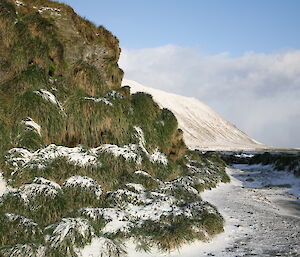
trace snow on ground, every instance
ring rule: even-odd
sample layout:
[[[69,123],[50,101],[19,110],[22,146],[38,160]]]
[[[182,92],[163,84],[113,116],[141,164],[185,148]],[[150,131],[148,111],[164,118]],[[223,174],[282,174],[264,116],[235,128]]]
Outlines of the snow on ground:
[[[253,150],[270,148],[265,145],[261,144],[254,140],[227,121],[209,107],[195,98],[185,97],[146,87],[134,81],[123,79],[122,86],[130,85],[132,93],[139,92],[145,92],[151,94],[153,98],[161,107],[169,109],[174,113],[177,118],[180,127],[184,132],[184,139],[187,145],[192,149],[211,150]]]
[[[299,243],[300,231],[300,205],[298,196],[300,179],[292,176],[289,177],[288,173],[280,175],[280,173],[270,170],[270,167],[265,167],[261,171],[259,167],[253,167],[245,165],[238,167],[244,169],[226,169],[231,177],[231,184],[220,184],[216,189],[208,190],[201,194],[202,198],[216,206],[225,219],[225,232],[217,236],[210,242],[196,242],[184,246],[177,251],[176,250],[167,255],[154,251],[150,254],[136,251],[133,242],[128,242],[128,257],[164,257],[168,256],[177,257],[181,256],[188,257],[214,256],[221,257],[256,256],[264,257],[283,256],[300,256],[300,247]],[[257,184],[250,185],[252,179],[255,181],[261,180],[264,187],[256,187]],[[280,184],[280,177],[284,179],[286,174],[287,178],[282,182],[291,184],[291,186]],[[278,198],[285,202],[285,205],[277,201]]]
[[[0,196],[1,196],[8,191],[7,185],[5,180],[0,170]]]
[[[266,201],[270,203],[270,205],[277,206],[281,214],[286,215],[293,215],[300,218],[300,178],[295,177],[293,173],[286,171],[273,171],[272,165],[263,165],[259,164],[253,165],[238,164],[233,166],[236,169],[240,171],[239,173],[234,175],[236,177],[240,180],[243,181],[243,185],[248,188],[252,188],[252,191],[259,193],[255,198],[257,200]],[[296,208],[288,208],[293,205]],[[299,231],[300,229],[300,223],[299,225]]]
[[[111,240],[107,238],[101,237],[97,237],[99,238],[93,238],[91,244],[87,246],[83,249],[79,249],[78,252],[79,256],[86,257],[93,257],[112,256],[117,256],[118,253],[121,253],[119,246],[117,245]]]

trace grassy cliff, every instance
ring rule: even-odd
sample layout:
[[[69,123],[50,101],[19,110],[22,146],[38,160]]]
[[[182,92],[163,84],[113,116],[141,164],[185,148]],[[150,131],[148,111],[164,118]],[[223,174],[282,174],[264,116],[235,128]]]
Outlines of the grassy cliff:
[[[130,87],[120,87],[123,74],[117,63],[120,53],[118,40],[102,26],[98,27],[77,15],[71,7],[57,2],[42,0],[1,0],[0,8],[0,169],[11,189],[0,197],[0,256],[80,256],[80,249],[97,237],[103,245],[103,256],[118,256],[125,253],[121,242],[133,237],[141,249],[146,250],[154,246],[162,250],[168,250],[195,239],[207,240],[213,235],[223,230],[223,219],[213,206],[201,200],[200,191],[214,186],[219,182],[228,180],[225,170],[225,164],[216,156],[187,150],[175,117],[169,110],[159,108],[150,95],[143,93],[130,94]]]

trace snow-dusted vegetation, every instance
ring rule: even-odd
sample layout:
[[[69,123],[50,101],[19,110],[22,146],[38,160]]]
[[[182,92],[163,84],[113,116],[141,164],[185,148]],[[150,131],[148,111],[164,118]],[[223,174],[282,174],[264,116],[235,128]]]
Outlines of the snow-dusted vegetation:
[[[39,228],[39,242],[43,242],[45,256],[56,253],[68,256],[75,256],[82,252],[88,251],[88,246],[82,250],[79,249],[93,240],[101,241],[106,253],[122,253],[125,249],[118,241],[123,237],[134,239],[141,249],[148,250],[156,246],[163,251],[196,239],[209,240],[211,236],[222,231],[223,227],[223,219],[214,207],[200,198],[199,191],[207,187],[213,187],[221,181],[227,181],[222,161],[213,161],[217,156],[209,155],[205,157],[198,152],[192,152],[185,157],[186,167],[184,174],[170,181],[164,181],[142,170],[130,170],[131,178],[119,188],[112,191],[105,191],[95,179],[86,176],[74,175],[58,183],[54,181],[41,177],[34,178],[31,183],[25,184],[16,189],[12,189],[3,195],[1,199],[1,207],[6,218],[17,214],[9,214],[16,209],[25,216],[23,220],[29,224],[33,223],[32,234],[37,234],[33,229]],[[16,174],[25,168],[23,159],[11,158],[10,152],[6,163],[12,167],[12,172]],[[8,251],[16,251],[22,253],[42,251],[39,247],[35,248],[16,245]],[[101,159],[101,151],[97,150],[90,151],[97,158]],[[121,155],[113,157],[126,162],[130,161]],[[40,169],[46,169],[52,162],[47,162]],[[32,238],[31,244],[39,244],[36,240]],[[66,213],[73,213],[71,217],[65,218]],[[144,158],[149,158],[141,148]],[[117,242],[110,241],[111,237],[116,238]],[[99,167],[97,163],[92,162],[89,164]],[[30,159],[34,164],[34,156]],[[42,156],[36,155],[37,160]],[[87,157],[82,155],[83,160]],[[26,217],[30,217],[32,222]]]
[[[123,72],[118,66],[120,51],[118,39],[103,27],[94,24],[76,15],[73,9],[64,4],[46,0],[30,1],[1,0],[0,5],[0,34],[4,40],[0,40],[0,170],[0,256],[30,256],[34,257],[77,256],[89,252],[89,244],[95,242],[102,256],[118,256],[125,253],[124,240],[133,239],[141,249],[148,250],[156,246],[162,251],[167,251],[194,240],[207,240],[213,235],[223,230],[223,219],[214,207],[200,198],[199,191],[215,186],[221,181],[228,181],[224,163],[217,155],[188,150],[183,140],[183,134],[173,113],[167,109],[160,108],[151,95],[143,93],[130,94],[130,89],[121,87]]]

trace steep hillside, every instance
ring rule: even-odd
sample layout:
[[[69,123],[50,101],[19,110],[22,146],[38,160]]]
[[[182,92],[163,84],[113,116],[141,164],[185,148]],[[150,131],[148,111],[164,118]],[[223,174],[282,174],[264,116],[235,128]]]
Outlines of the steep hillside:
[[[174,113],[178,121],[179,126],[184,132],[183,137],[188,147],[192,149],[230,151],[244,151],[249,150],[254,151],[258,149],[268,149],[269,147],[254,140],[229,122],[227,121],[214,111],[208,106],[196,99],[177,95],[159,90],[147,87],[131,80],[123,79],[122,86],[131,86],[131,93],[144,92],[151,94],[156,102],[163,108],[167,108]]]
[[[81,256],[83,248],[96,238],[100,244],[101,256],[119,256],[125,254],[124,240],[134,240],[140,249],[148,250],[155,246],[164,252],[194,240],[208,240],[215,234],[223,231],[223,219],[214,206],[202,200],[198,192],[214,186],[221,181],[228,181],[224,163],[217,155],[188,150],[182,138],[182,131],[178,129],[177,119],[171,111],[159,107],[149,94],[143,93],[130,94],[130,88],[121,88],[122,72],[117,63],[120,51],[117,39],[102,26],[98,27],[77,15],[71,7],[56,2],[44,0],[0,0],[0,256],[73,256]]]

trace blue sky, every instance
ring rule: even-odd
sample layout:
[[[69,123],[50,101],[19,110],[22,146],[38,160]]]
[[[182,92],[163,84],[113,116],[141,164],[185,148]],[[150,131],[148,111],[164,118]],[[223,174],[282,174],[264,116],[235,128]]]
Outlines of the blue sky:
[[[207,104],[224,117],[256,140],[269,145],[287,147],[300,147],[300,4],[300,0],[116,0],[112,1],[104,0],[62,0],[74,8],[76,12],[99,25],[103,25],[119,38],[122,51],[119,64],[124,71],[126,78],[134,80],[147,86],[187,96],[195,97]]]
[[[121,47],[132,49],[150,48],[168,44],[172,44],[184,47],[197,47],[210,54],[216,54],[222,52],[228,52],[233,56],[238,56],[249,51],[270,53],[275,51],[296,48],[300,48],[300,35],[299,31],[300,23],[300,1],[296,0],[188,0],[117,0],[113,1],[91,0],[84,1],[64,0],[63,2],[70,4],[78,13],[99,25],[103,25],[117,36],[120,40]]]

